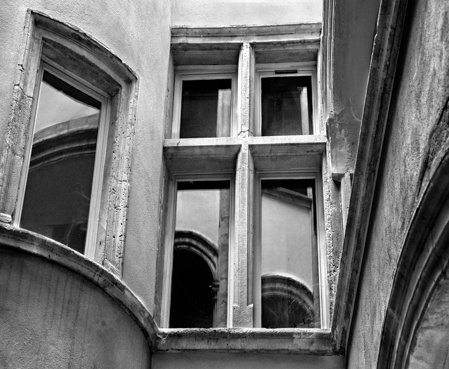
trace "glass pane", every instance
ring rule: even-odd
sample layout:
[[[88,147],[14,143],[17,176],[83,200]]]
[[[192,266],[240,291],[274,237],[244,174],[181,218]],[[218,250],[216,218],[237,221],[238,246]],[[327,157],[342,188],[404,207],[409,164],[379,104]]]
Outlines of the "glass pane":
[[[43,77],[36,116],[35,130],[21,220],[21,227],[37,232],[69,246],[80,252],[84,252],[89,211],[99,120],[101,104],[96,100],[45,70]]]
[[[262,78],[262,136],[288,135],[304,135],[313,134],[312,107],[312,98],[311,77],[305,76],[299,77],[284,77]]]
[[[197,182],[179,182],[177,194],[176,227],[174,238],[174,247],[172,281],[170,320],[170,328],[197,328],[226,327],[227,307],[227,280],[229,236],[230,197],[229,181],[199,181]]]
[[[219,137],[230,137],[231,107],[231,79],[216,79],[214,80],[203,80],[183,81],[181,119],[180,138],[186,138]]]
[[[262,180],[261,217],[262,226],[261,233],[261,244],[262,327],[267,328],[319,327],[320,318],[319,309],[318,277],[316,247],[316,231],[314,211],[314,180],[289,179],[287,180]]]

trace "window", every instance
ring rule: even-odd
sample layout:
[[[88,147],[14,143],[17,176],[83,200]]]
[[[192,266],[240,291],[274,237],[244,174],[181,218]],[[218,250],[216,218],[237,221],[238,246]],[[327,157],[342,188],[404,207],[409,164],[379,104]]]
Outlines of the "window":
[[[174,120],[172,126],[172,138],[179,138],[229,137],[233,134],[234,128],[235,100],[237,95],[233,92],[236,88],[234,67],[210,67],[206,74],[203,68],[200,73],[194,69],[187,68],[178,69],[175,85],[175,91]]]
[[[14,89],[8,130],[4,138],[2,171],[5,180],[0,181],[0,221],[45,235],[65,244],[103,265],[109,270],[120,277],[121,271],[127,213],[128,187],[134,133],[136,101],[136,74],[113,54],[85,33],[42,15],[29,11],[23,48],[23,54],[18,69],[18,79]]]
[[[316,84],[316,73],[311,64],[277,64],[275,65],[261,65],[257,67],[258,74],[257,83],[257,129],[258,135],[265,136],[302,135],[312,135],[319,129],[315,126],[317,119],[315,116],[317,111],[316,100],[317,89]]]
[[[228,277],[227,272],[229,244],[230,209],[230,181],[177,181],[175,226],[170,313],[170,327],[202,328],[221,327],[226,327],[227,315],[227,281]]]
[[[85,252],[86,243],[92,247],[95,242],[95,224],[98,220],[99,201],[102,184],[101,171],[104,167],[104,144],[107,133],[107,106],[109,102],[107,97],[94,91],[86,82],[74,79],[47,64],[43,63],[40,72],[42,76],[35,117],[33,138],[23,202],[21,209],[20,226],[51,238],[68,246],[81,253]]]
[[[282,63],[280,54],[271,51],[275,43],[259,45],[253,40],[241,43],[239,55],[234,56],[235,43],[224,46],[219,51],[222,58],[227,61],[235,58],[238,67],[229,75],[223,71],[232,67],[206,65],[198,56],[207,41],[201,40],[189,58],[199,65],[174,67],[173,119],[167,132],[171,132],[164,142],[164,157],[170,178],[168,188],[163,271],[159,326],[168,328],[217,327],[278,328],[328,328],[327,273],[324,225],[322,165],[327,142],[318,120],[316,62],[312,60]],[[206,229],[201,230],[198,224],[204,227],[212,221],[215,232],[222,227],[216,216],[224,209],[216,200],[206,199],[205,191],[223,191],[222,181],[229,182],[229,214],[224,242],[217,242],[217,236],[208,237]],[[185,49],[185,39],[180,37],[183,43],[178,48],[172,46],[177,61],[182,62]],[[288,58],[305,58],[295,48]],[[230,130],[224,130],[222,122],[230,122]],[[217,61],[205,52],[205,60]],[[219,47],[213,42],[211,48],[215,52]],[[231,114],[231,119],[220,118]],[[210,211],[215,205],[215,215]]]
[[[261,316],[261,321],[256,323],[265,328],[312,328],[321,326],[320,311],[319,271],[318,262],[317,235],[321,214],[316,214],[317,204],[321,202],[316,195],[318,190],[315,181],[318,176],[312,173],[308,175],[303,173],[296,178],[262,173],[257,177],[257,212],[255,260],[257,259],[255,299],[261,307],[261,312],[257,317]]]

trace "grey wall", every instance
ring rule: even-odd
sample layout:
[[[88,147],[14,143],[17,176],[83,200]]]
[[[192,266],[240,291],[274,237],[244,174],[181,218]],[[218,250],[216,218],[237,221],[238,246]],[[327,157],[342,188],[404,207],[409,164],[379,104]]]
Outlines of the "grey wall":
[[[150,367],[151,354],[149,345],[143,333],[132,318],[100,288],[87,281],[84,277],[52,262],[36,256],[6,251],[1,249],[0,257],[0,368],[9,369],[19,368],[23,369],[42,368],[52,369],[67,368],[101,368],[108,369],[119,368],[142,369]]]
[[[244,1],[234,0],[172,0],[172,24],[175,26],[214,26],[212,27],[239,25],[256,25],[300,23],[306,23],[321,22],[322,18],[322,2],[313,0],[285,0],[281,2],[269,0],[248,0]]]
[[[159,229],[159,202],[162,167],[162,144],[165,108],[165,100],[169,62],[170,28],[170,2],[161,0],[136,0],[125,2],[118,0],[75,0],[68,2],[62,2],[58,0],[4,0],[2,4],[0,15],[0,112],[0,137],[2,137],[7,124],[18,60],[23,52],[23,31],[27,8],[43,13],[62,22],[69,24],[88,34],[114,53],[138,75],[138,89],[137,118],[131,174],[131,184],[129,204],[127,238],[123,269],[123,279],[142,300],[151,312],[153,308],[156,257]]]
[[[432,133],[440,119],[449,98],[449,53],[444,45],[449,45],[448,19],[449,11],[449,3],[436,0],[428,0],[409,5],[401,48],[379,172],[378,181],[372,212],[359,290],[359,298],[355,312],[348,353],[348,368],[376,368],[379,348],[385,315],[397,263],[407,232],[407,228],[413,214],[422,181],[421,175],[425,169],[426,160],[437,154],[439,141],[447,137],[446,131],[441,132],[440,137],[433,137]]]

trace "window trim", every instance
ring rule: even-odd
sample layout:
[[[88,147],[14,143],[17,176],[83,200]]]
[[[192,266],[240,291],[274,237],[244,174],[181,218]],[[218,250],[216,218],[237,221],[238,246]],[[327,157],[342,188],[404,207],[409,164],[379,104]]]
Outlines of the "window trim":
[[[317,69],[316,62],[308,62],[306,63],[286,63],[260,64],[256,65],[255,92],[255,135],[262,137],[274,137],[272,136],[262,136],[262,78],[289,77],[311,76],[312,93],[313,125],[314,130],[313,135],[319,135],[321,132],[319,123],[318,100]],[[284,73],[276,74],[276,71],[289,71],[292,70],[297,70],[297,73]]]
[[[94,169],[92,181],[92,187],[89,205],[89,212],[84,255],[90,259],[94,259],[98,232],[98,221],[100,214],[100,210],[101,194],[103,186],[107,141],[109,127],[108,123],[110,119],[111,101],[108,95],[85,80],[71,72],[64,69],[46,57],[42,57],[37,76],[35,90],[35,97],[32,109],[30,129],[31,134],[29,135],[19,188],[18,197],[16,205],[16,212],[12,226],[20,227],[21,218],[24,202],[26,188],[30,166],[33,143],[37,114],[41,92],[43,75],[46,71],[55,76],[84,93],[92,97],[101,103],[100,115],[95,153]]]
[[[171,134],[170,138],[176,139],[180,139],[181,112],[182,108],[182,91],[183,81],[202,80],[225,79],[231,79],[231,92],[232,96],[231,113],[231,118],[230,137],[236,136],[237,132],[237,78],[237,66],[231,65],[224,65],[222,66],[187,66],[177,67],[175,71],[174,99],[173,104],[173,116],[171,128]]]
[[[161,315],[159,327],[169,329],[169,324],[171,297],[171,287],[173,268],[173,258],[176,228],[177,186],[177,182],[196,181],[229,181],[230,185],[229,232],[228,259],[228,272],[227,313],[227,327],[229,327],[232,314],[230,304],[233,294],[233,287],[229,272],[232,260],[232,255],[234,248],[235,202],[235,173],[202,174],[172,174],[169,180],[166,213],[166,223],[164,241],[164,260],[162,280]]]
[[[316,235],[317,239],[316,244],[317,260],[312,262],[316,263],[318,278],[318,291],[312,291],[318,293],[320,312],[320,325],[317,329],[329,329],[329,303],[328,293],[326,247],[324,214],[323,179],[321,169],[312,169],[296,170],[292,171],[284,170],[275,171],[271,170],[257,170],[255,174],[254,187],[254,246],[252,264],[253,262],[253,285],[254,317],[253,315],[254,328],[261,328],[262,309],[261,262],[261,232],[262,228],[261,197],[262,193],[261,188],[261,181],[272,179],[314,179],[315,185],[315,201],[316,227]]]

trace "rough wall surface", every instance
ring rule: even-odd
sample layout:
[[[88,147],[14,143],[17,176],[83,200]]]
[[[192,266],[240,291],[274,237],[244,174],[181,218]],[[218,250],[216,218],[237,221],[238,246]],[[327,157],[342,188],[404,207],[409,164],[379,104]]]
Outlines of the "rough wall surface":
[[[152,369],[173,369],[181,367],[185,369],[204,369],[208,368],[223,369],[227,368],[240,369],[269,369],[267,368],[288,369],[298,368],[305,369],[344,369],[344,358],[337,356],[302,356],[277,354],[253,354],[245,353],[241,354],[223,353],[204,353],[180,352],[176,353],[157,353],[152,356]]]
[[[372,211],[359,288],[359,299],[356,305],[348,351],[348,368],[376,368],[379,348],[385,315],[397,263],[421,186],[422,174],[426,167],[428,155],[432,155],[432,134],[445,111],[449,92],[449,53],[443,45],[449,45],[448,30],[449,4],[431,0],[409,5],[399,59],[379,173]]]
[[[14,83],[17,73],[17,63],[23,51],[23,30],[27,9],[40,12],[83,31],[102,44],[136,72],[138,77],[138,89],[134,146],[131,168],[130,193],[126,242],[123,269],[123,279],[142,300],[151,312],[153,305],[157,247],[159,232],[159,201],[162,170],[162,143],[164,124],[164,104],[169,61],[170,32],[169,28],[170,14],[170,4],[166,1],[156,1],[138,0],[125,2],[117,0],[110,1],[76,0],[68,2],[62,2],[58,0],[4,0],[0,13],[0,47],[2,51],[0,55],[0,137],[3,137],[8,120]]]
[[[322,18],[322,2],[313,0],[284,0],[280,2],[269,0],[248,0],[244,1],[226,0],[172,0],[172,26],[193,26],[198,27],[213,26],[211,27],[242,25],[266,25],[321,22]]]
[[[95,368],[99,369],[126,368],[144,369],[150,367],[150,347],[143,333],[130,316],[110,297],[98,287],[89,282],[80,275],[39,257],[1,250],[0,258],[0,368],[8,369],[19,368],[23,369],[34,368]]]

